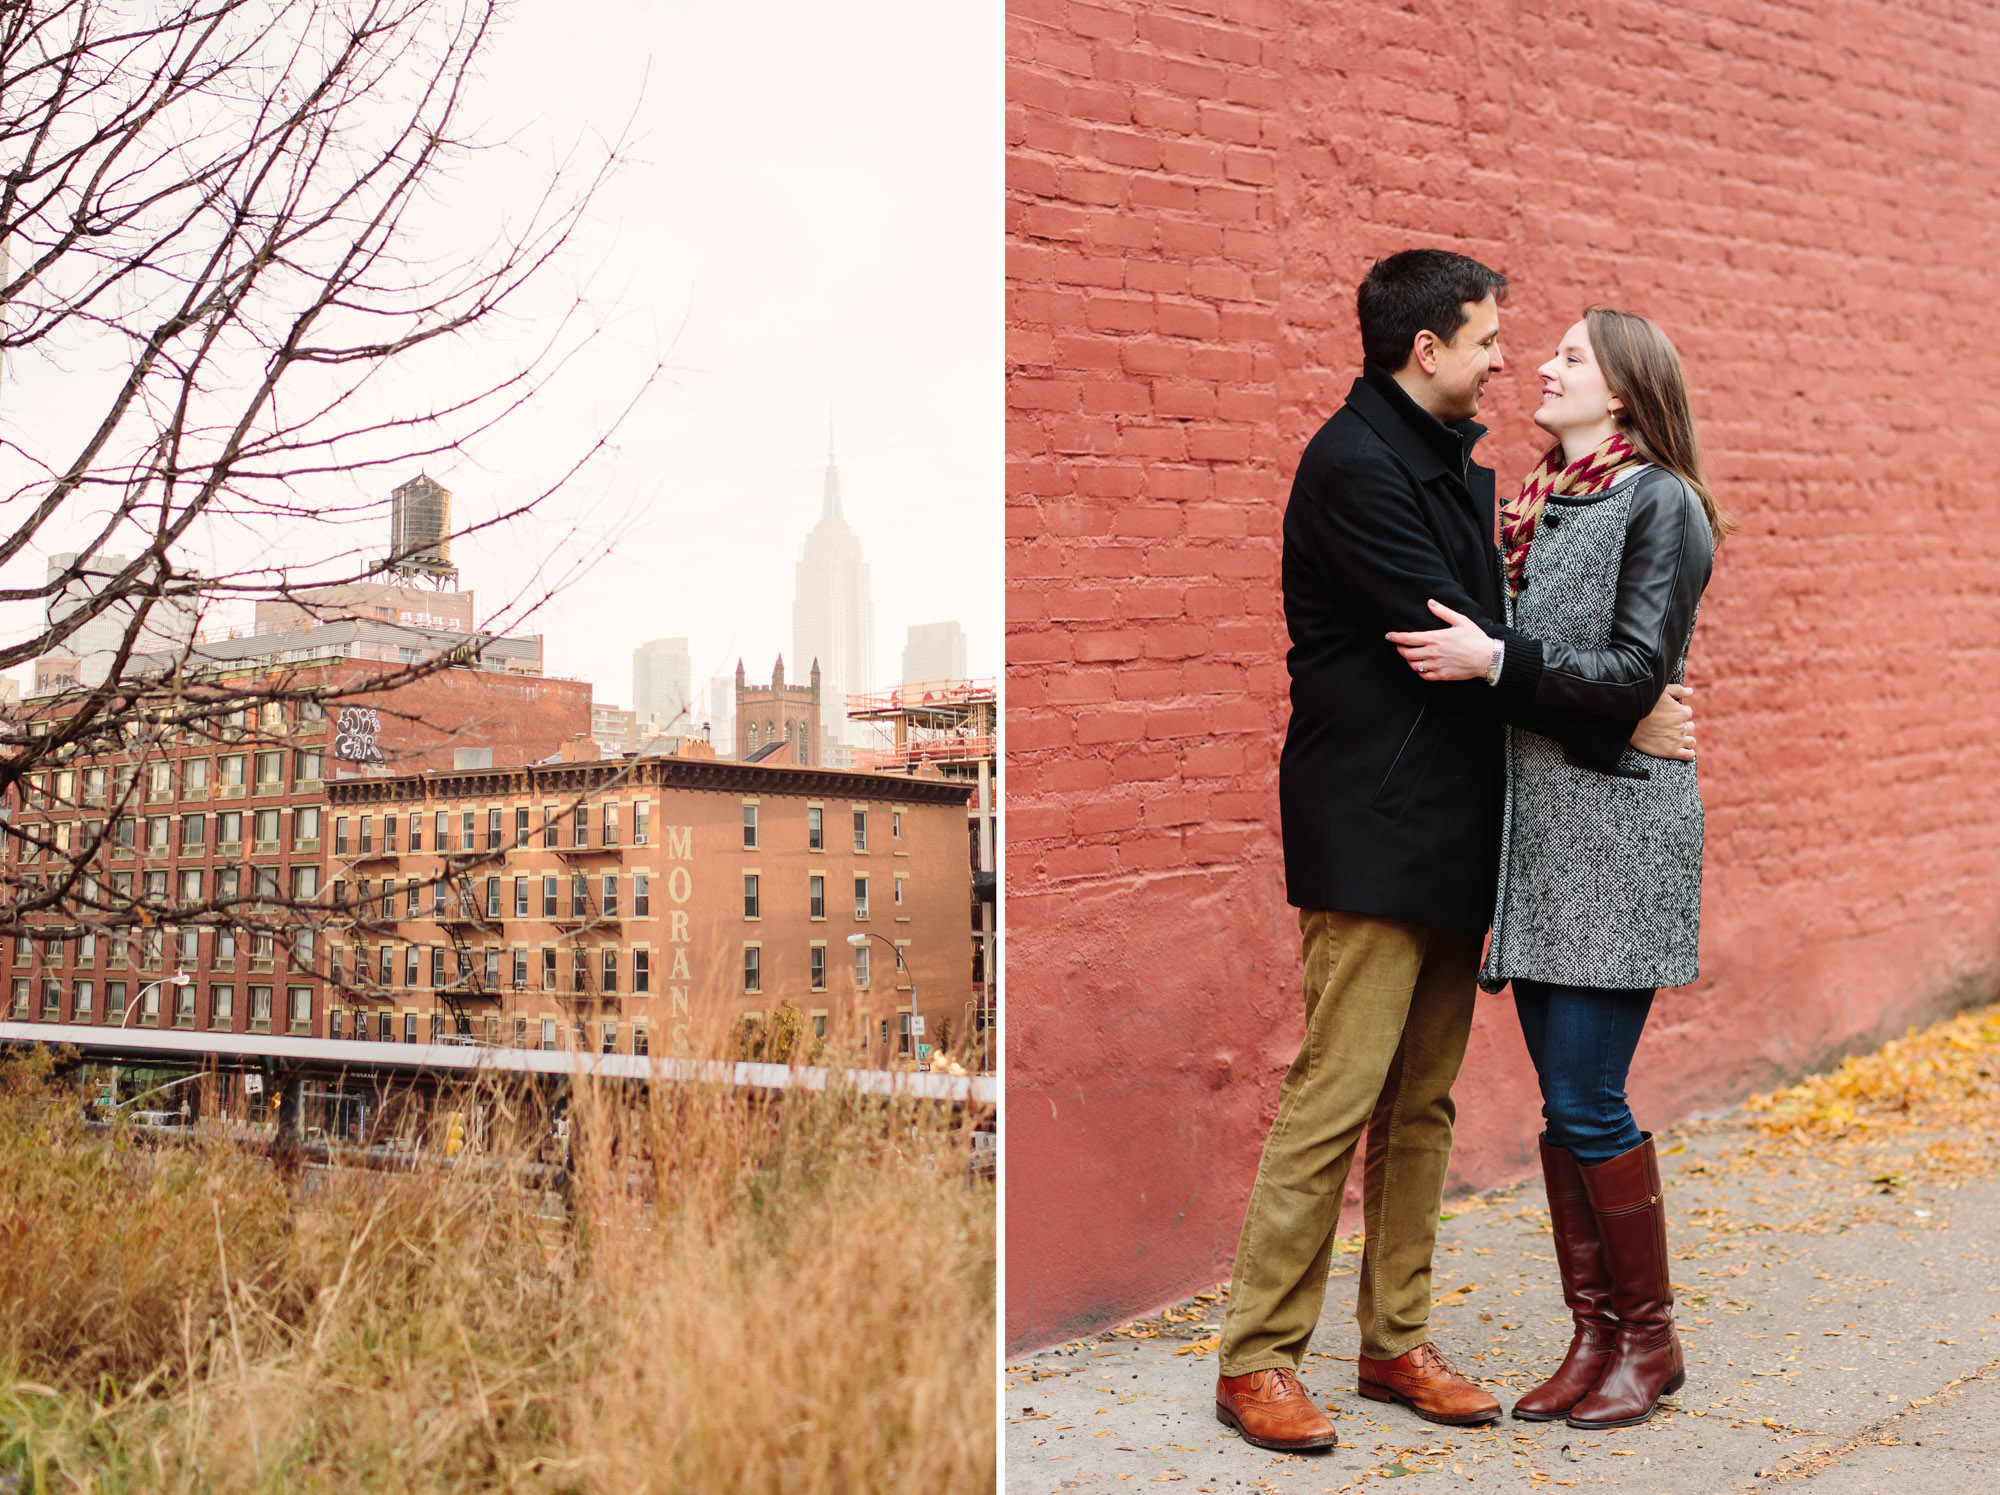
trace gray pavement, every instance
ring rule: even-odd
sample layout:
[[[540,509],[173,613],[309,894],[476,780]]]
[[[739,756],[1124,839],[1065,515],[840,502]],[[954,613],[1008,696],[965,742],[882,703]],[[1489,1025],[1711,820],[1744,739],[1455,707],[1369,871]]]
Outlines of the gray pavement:
[[[1759,1138],[1741,1117],[1688,1125],[1661,1139],[1678,1310],[1688,1360],[1689,1382],[1648,1425],[1602,1434],[1507,1419],[1482,1429],[1443,1429],[1354,1393],[1353,1255],[1336,1258],[1325,1320],[1303,1369],[1306,1385],[1336,1418],[1341,1444],[1324,1455],[1277,1455],[1246,1445],[1213,1418],[1214,1335],[1221,1322],[1221,1290],[1199,1296],[1153,1320],[1023,1358],[1007,1368],[1006,1489],[1013,1495],[1042,1495],[1184,1481],[1195,1491],[1345,1491],[1391,1481],[1397,1495],[1590,1487],[1680,1495],[1799,1488],[1813,1495],[2000,1491],[2000,1191],[1991,1136],[1900,1134],[1873,1143],[1808,1146]],[[1558,1363],[1568,1337],[1538,1181],[1453,1204],[1436,1261],[1436,1342],[1507,1403]]]

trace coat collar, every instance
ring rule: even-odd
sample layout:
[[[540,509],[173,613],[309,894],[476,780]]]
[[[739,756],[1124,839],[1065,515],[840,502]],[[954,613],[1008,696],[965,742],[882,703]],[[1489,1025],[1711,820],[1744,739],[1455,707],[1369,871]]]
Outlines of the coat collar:
[[[1486,428],[1471,419],[1442,422],[1411,399],[1387,370],[1372,362],[1364,362],[1363,372],[1350,389],[1348,404],[1394,449],[1420,483],[1449,475],[1464,481],[1475,444],[1486,434]]]

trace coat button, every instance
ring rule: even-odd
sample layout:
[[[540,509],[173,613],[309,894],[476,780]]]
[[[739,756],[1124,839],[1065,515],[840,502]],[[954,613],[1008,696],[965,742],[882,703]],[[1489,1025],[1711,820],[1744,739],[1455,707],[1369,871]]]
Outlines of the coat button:
[[[1560,521],[1560,516],[1552,513],[1546,516],[1545,521],[1548,528],[1552,530],[1557,527]]]

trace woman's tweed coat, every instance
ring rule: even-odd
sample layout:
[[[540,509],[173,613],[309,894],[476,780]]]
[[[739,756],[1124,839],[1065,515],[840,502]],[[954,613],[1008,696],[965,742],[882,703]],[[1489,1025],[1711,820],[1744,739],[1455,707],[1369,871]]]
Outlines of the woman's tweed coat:
[[[1514,977],[1573,986],[1622,989],[1675,987],[1696,978],[1704,819],[1694,763],[1652,758],[1628,748],[1615,775],[1571,764],[1557,742],[1510,727],[1500,878],[1482,983],[1495,990]],[[1702,506],[1692,490],[1666,470],[1643,465],[1597,496],[1551,499],[1530,547],[1520,596],[1510,604],[1510,625],[1530,637],[1601,651],[1610,642],[1634,501],[1660,518],[1656,505],[1681,506],[1683,559],[1697,598],[1712,561],[1713,540]],[[1656,640],[1666,680],[1682,681],[1695,608],[1678,638]]]

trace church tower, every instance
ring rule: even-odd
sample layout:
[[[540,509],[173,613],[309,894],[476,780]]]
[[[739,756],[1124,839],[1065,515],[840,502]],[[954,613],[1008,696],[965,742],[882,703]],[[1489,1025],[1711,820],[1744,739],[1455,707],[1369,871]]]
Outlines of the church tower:
[[[821,721],[828,736],[849,747],[856,741],[844,714],[847,696],[873,690],[874,620],[869,568],[862,558],[861,544],[842,514],[839,482],[834,457],[831,419],[821,516],[807,537],[795,573],[792,659],[817,661],[822,674]]]

